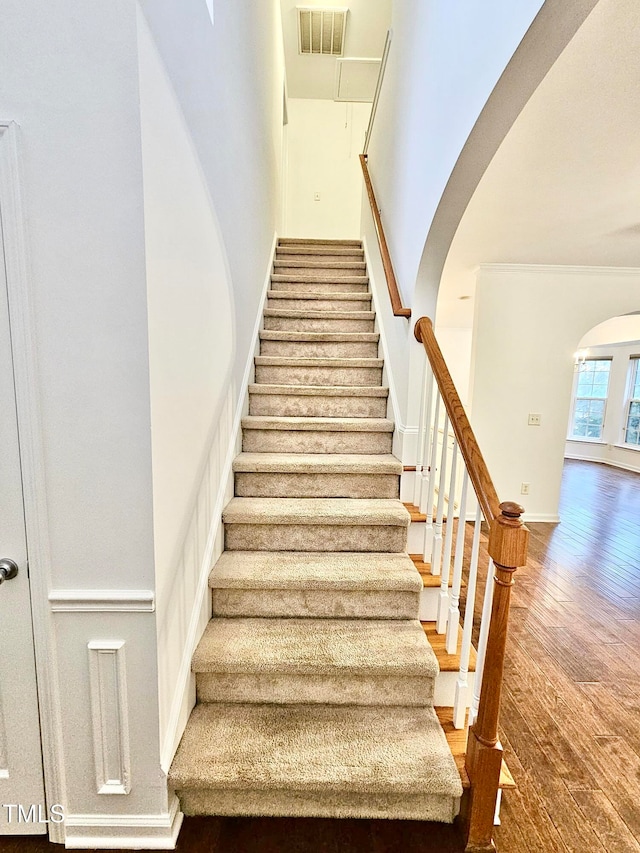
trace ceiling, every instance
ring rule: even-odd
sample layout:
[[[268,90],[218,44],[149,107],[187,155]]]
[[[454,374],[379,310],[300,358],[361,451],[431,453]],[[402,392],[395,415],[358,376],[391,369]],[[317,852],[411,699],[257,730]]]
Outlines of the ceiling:
[[[480,263],[516,263],[640,267],[640,3],[636,0],[601,0],[540,85],[509,132],[482,179],[462,219],[447,258],[439,295],[437,321],[440,326],[469,327],[473,324],[475,271]]]
[[[347,19],[343,57],[381,58],[387,30],[391,27],[391,10],[392,0],[346,0],[342,2],[326,2],[315,0],[281,0],[288,97],[295,98],[333,99],[337,57],[298,54],[298,39],[296,5],[325,7],[348,7],[349,11]]]

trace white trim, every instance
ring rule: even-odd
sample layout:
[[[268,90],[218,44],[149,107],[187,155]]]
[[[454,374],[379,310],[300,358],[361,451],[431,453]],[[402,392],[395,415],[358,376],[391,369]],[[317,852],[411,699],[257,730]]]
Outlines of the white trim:
[[[278,234],[274,233],[267,272],[264,282],[244,373],[242,379],[225,459],[221,472],[220,485],[211,516],[210,528],[202,562],[200,568],[197,588],[191,613],[188,631],[176,683],[165,735],[161,750],[161,767],[167,773],[182,733],[179,729],[181,712],[191,676],[191,665],[193,652],[200,638],[199,626],[204,599],[209,590],[208,583],[216,540],[220,526],[228,480],[232,473],[232,465],[237,452],[237,445],[248,389],[254,368],[254,360],[256,349],[259,345],[259,333],[262,326],[264,309],[270,284]]]
[[[393,419],[397,430],[402,434],[409,431],[413,431],[417,434],[417,427],[410,427],[405,425],[400,418],[400,410],[396,388],[392,372],[388,368],[388,361],[387,357],[388,349],[384,326],[381,320],[382,315],[379,309],[378,302],[377,285],[373,287],[374,281],[372,274],[373,265],[372,265],[366,237],[363,236],[362,242],[366,265],[367,272],[369,277],[370,287],[380,339],[384,361],[386,377],[389,389],[389,397],[393,414]]]
[[[168,813],[146,815],[118,814],[111,815],[97,814],[71,814],[65,816],[65,825],[67,829],[66,849],[174,849],[176,844],[183,818],[177,798],[173,795]]]
[[[561,520],[559,515],[555,514],[533,513],[529,513],[525,512],[522,518],[525,524],[530,522],[551,523],[559,523]]]
[[[491,263],[478,265],[475,269],[480,272],[488,272],[492,274],[513,274],[519,272],[523,272],[546,275],[550,274],[557,275],[604,275],[619,276],[640,277],[640,267],[627,267],[580,265],[509,264]]]
[[[51,560],[41,419],[39,402],[37,360],[35,344],[29,257],[25,227],[26,218],[21,195],[20,177],[21,169],[18,139],[19,129],[15,122],[0,121],[0,201],[3,211],[2,225],[13,356],[25,516],[29,556],[31,601],[46,801],[64,805],[65,784],[62,739],[60,696],[54,634],[48,599],[51,582]],[[49,836],[52,842],[63,843],[66,837],[63,825],[50,823]]]
[[[51,589],[48,598],[52,612],[155,612],[155,593],[150,590],[121,590],[115,589],[107,590],[59,589]]]
[[[110,641],[92,641],[88,642],[90,687],[96,788],[99,795],[128,795],[131,788],[131,771],[128,716],[128,696],[126,680],[125,640]]]
[[[565,452],[564,458],[577,461],[583,461],[610,466],[636,473],[640,473],[640,466],[626,463],[621,461],[599,458],[595,458],[590,456],[579,454],[569,454]],[[623,447],[624,450],[631,450],[627,447]]]

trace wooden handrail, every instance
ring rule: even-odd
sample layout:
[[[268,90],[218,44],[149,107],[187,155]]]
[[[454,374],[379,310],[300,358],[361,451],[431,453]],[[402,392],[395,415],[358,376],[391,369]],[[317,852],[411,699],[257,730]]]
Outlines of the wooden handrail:
[[[499,787],[503,751],[499,741],[498,729],[511,593],[514,571],[526,563],[529,532],[520,517],[524,511],[520,504],[509,502],[500,503],[486,464],[436,339],[431,320],[422,316],[414,326],[414,336],[424,347],[441,397],[484,517],[489,525],[488,551],[492,561],[493,579],[487,578],[487,583],[493,582],[492,606],[487,637],[477,718],[469,731],[465,767],[471,783],[468,799],[463,803],[462,817],[466,830],[466,853],[486,853],[495,850],[492,838],[496,798]]]
[[[383,227],[368,169],[366,155],[359,154],[360,160],[368,196],[375,224],[377,237],[392,307],[393,315],[407,318],[411,318],[411,309],[403,306]]]
[[[414,336],[424,346],[460,449],[471,481],[485,518],[490,525],[500,514],[498,496],[487,467],[435,336],[430,318],[422,316],[414,326]]]

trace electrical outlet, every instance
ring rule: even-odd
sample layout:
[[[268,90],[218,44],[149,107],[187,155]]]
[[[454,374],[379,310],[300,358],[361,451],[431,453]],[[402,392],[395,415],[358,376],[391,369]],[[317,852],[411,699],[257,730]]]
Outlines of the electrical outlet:
[[[522,484],[521,482],[521,494],[524,495],[529,495],[530,485],[531,484],[523,482]]]
[[[318,202],[321,200],[321,196],[320,192],[314,192],[314,201]]]
[[[528,418],[528,425],[533,426],[541,426],[541,414],[529,413]]]

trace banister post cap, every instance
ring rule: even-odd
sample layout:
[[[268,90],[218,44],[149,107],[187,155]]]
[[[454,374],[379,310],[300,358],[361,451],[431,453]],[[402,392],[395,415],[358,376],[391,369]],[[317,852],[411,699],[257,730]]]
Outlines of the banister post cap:
[[[500,503],[499,507],[503,515],[509,518],[518,518],[525,512],[524,507],[517,503],[510,501]]]

